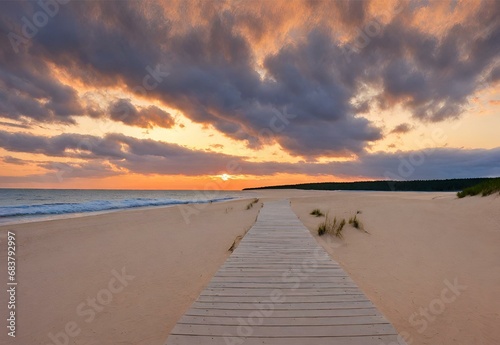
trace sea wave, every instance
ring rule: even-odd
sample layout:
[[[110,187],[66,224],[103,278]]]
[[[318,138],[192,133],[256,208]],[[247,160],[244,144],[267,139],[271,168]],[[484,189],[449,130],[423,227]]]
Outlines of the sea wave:
[[[163,206],[184,204],[193,203],[207,203],[235,199],[231,197],[218,198],[203,200],[154,199],[146,198],[136,198],[116,200],[96,200],[77,203],[53,203],[29,205],[20,205],[4,206],[0,207],[0,218],[43,215],[56,215],[76,213],[83,213],[104,211],[153,206]]]

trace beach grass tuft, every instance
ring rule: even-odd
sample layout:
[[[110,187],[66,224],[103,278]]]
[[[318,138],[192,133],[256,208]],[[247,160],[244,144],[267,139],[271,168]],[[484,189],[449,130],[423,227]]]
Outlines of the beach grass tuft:
[[[357,213],[356,215],[350,218],[349,220],[349,224],[353,226],[354,228],[358,229],[362,229],[362,224],[357,217]]]
[[[252,209],[251,208],[255,205],[253,204],[257,204],[259,201],[258,197],[257,199],[256,197],[254,200],[247,205],[246,210]]]
[[[332,221],[327,212],[325,219],[325,220],[319,224],[318,229],[318,235],[321,236],[325,234],[331,234],[339,238],[343,238],[342,232],[346,223],[345,219],[340,220],[342,221],[337,221],[337,219],[335,216]]]
[[[357,215],[361,213],[361,211],[357,211],[355,215],[352,217],[350,217],[348,223],[353,226],[353,227],[366,233],[370,233],[369,232],[365,230],[363,223],[357,218]]]
[[[500,194],[500,178],[494,178],[496,179],[487,180],[471,187],[467,188],[462,191],[457,193],[458,198],[463,198],[467,196],[473,196],[481,194],[483,196],[487,196],[499,192]]]
[[[227,250],[232,253],[236,248],[239,243],[243,237],[244,236],[238,235],[233,242],[233,243],[229,249]]]
[[[325,215],[320,211],[322,210],[315,208],[317,209],[315,209],[309,213],[311,214],[309,215],[313,215],[317,217],[321,217]]]

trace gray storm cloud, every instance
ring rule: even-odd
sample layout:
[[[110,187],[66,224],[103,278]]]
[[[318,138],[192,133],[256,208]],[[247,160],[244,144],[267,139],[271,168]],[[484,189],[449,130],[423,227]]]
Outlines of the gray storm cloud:
[[[147,139],[139,139],[121,134],[109,134],[102,138],[88,135],[64,134],[52,137],[37,136],[30,134],[15,134],[0,130],[0,148],[15,152],[32,153],[63,158],[86,158],[88,163],[41,163],[41,167],[56,172],[62,170],[70,171],[65,177],[96,177],[116,175],[126,171],[134,173],[168,175],[211,175],[236,172],[248,175],[272,175],[285,171],[289,173],[316,175],[354,176],[370,179],[420,179],[463,178],[473,176],[500,176],[500,149],[477,149],[465,150],[444,148],[415,151],[388,153],[381,152],[363,155],[358,161],[322,163],[301,162],[297,163],[262,162],[252,162],[245,158],[219,153],[188,149],[179,145]],[[12,164],[22,163],[12,157],[4,157],[4,162]],[[90,168],[85,173],[85,167]]]
[[[272,34],[280,34],[285,22],[284,16],[259,15],[235,3],[229,7],[219,2],[205,1],[199,9],[173,2],[170,7],[161,2],[77,1],[59,7],[59,12],[26,43],[19,43],[20,52],[16,54],[8,32],[22,33],[23,17],[30,18],[41,7],[35,2],[3,2],[0,26],[0,117],[12,120],[30,119],[36,123],[72,124],[78,116],[103,117],[141,128],[171,128],[175,123],[170,114],[154,106],[140,108],[125,99],[112,101],[106,110],[97,111],[79,96],[70,79],[99,90],[123,84],[132,94],[142,85],[149,68],[161,65],[169,71],[145,95],[182,112],[194,122],[210,125],[228,137],[246,142],[248,146],[257,149],[265,143],[261,130],[270,128],[272,119],[285,111],[291,116],[282,130],[273,130],[271,140],[276,141],[288,154],[312,158],[319,156],[359,156],[359,163],[320,165],[317,172],[309,165],[273,164],[266,165],[284,172],[341,173],[350,166],[365,171],[363,176],[380,176],[380,170],[372,159],[378,159],[382,167],[391,164],[390,155],[367,154],[366,149],[372,143],[383,138],[384,130],[362,116],[362,112],[378,107],[384,109],[400,106],[408,110],[416,121],[447,121],[461,116],[472,94],[500,80],[500,3],[494,0],[482,2],[477,11],[469,13],[461,22],[438,34],[428,32],[411,25],[414,3],[403,3],[401,12],[385,23],[378,21],[379,31],[362,48],[357,45],[358,36],[343,41],[336,32],[352,32],[366,27],[377,19],[368,13],[369,3],[362,1],[348,2],[340,1],[296,2],[311,14],[293,29],[283,34],[286,38],[262,56],[257,47]],[[82,155],[124,160],[112,163],[133,171],[167,173],[213,173],[222,169],[228,156],[198,151],[179,153],[177,148],[154,163],[149,157],[158,157],[157,150],[167,150],[166,143],[145,142],[109,134],[103,138],[64,136],[49,138],[21,134],[2,140],[3,147],[10,151],[42,153],[51,156],[66,155],[84,140],[100,141],[92,150],[77,151]],[[239,159],[251,173],[260,174],[271,169]],[[377,91],[361,105],[355,105],[354,100],[368,88]],[[52,71],[52,65],[69,75],[63,83]],[[334,29],[326,24],[332,15],[342,19]],[[402,125],[393,131],[403,134],[409,130]],[[124,143],[129,145],[129,152],[123,152],[118,147]],[[443,155],[455,156],[451,151],[443,150]],[[128,115],[123,117],[123,107],[128,107]],[[201,17],[192,14],[197,11],[204,13]],[[481,154],[490,155],[492,151],[484,150]],[[433,7],[432,3],[417,5]]]

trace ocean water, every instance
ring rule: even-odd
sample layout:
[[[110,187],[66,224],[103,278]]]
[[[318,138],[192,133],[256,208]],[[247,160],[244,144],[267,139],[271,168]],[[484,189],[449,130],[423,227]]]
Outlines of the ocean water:
[[[85,214],[107,212],[118,210],[145,207],[163,206],[193,203],[205,203],[221,201],[248,196],[248,193],[233,191],[198,191],[122,190],[87,190],[13,189],[0,189],[0,224],[14,223],[47,219],[61,218]]]

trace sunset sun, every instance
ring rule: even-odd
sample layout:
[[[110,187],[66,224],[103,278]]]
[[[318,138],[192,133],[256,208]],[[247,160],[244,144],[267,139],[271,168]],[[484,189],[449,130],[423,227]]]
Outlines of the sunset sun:
[[[227,181],[232,178],[232,176],[228,174],[223,173],[225,174],[220,175],[220,177],[223,181]]]

